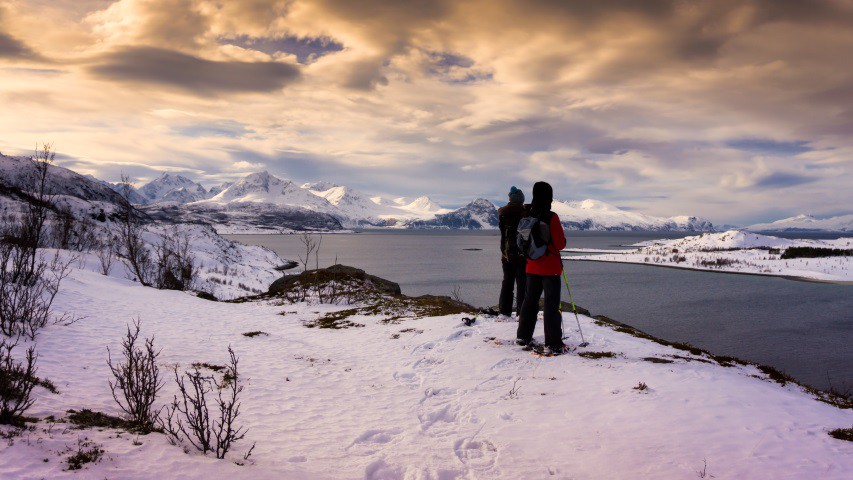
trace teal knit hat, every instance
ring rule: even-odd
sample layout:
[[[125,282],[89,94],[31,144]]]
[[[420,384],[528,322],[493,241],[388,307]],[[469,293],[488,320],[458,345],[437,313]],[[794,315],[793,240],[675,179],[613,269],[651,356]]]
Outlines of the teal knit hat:
[[[508,197],[511,202],[523,203],[525,199],[523,192],[519,189],[514,186],[512,186],[509,192]]]

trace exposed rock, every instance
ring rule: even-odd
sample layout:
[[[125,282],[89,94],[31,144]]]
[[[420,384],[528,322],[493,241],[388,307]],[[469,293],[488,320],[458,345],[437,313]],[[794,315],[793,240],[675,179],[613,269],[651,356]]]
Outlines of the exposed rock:
[[[401,289],[399,284],[367,273],[363,270],[353,267],[342,265],[334,265],[327,268],[314,270],[310,270],[294,275],[286,275],[280,278],[271,284],[269,288],[268,293],[272,294],[281,293],[289,290],[291,286],[301,281],[312,282],[319,282],[335,280],[342,281],[346,280],[351,281],[356,280],[364,283],[365,286],[380,293],[393,294],[401,294]]]

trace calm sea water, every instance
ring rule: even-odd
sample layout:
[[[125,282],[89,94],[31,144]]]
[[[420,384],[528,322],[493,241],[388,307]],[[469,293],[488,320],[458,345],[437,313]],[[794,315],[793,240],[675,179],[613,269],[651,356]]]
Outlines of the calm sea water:
[[[690,343],[718,354],[729,355],[773,366],[807,384],[821,388],[853,386],[853,286],[796,281],[778,278],[693,271],[646,266],[595,262],[565,262],[574,300],[594,314],[602,314],[665,339]],[[499,237],[496,232],[424,231],[381,231],[370,230],[352,234],[323,234],[319,262],[321,267],[339,263],[354,266],[399,283],[405,294],[450,294],[457,285],[464,300],[480,307],[497,304],[501,276]],[[569,246],[581,248],[617,248],[622,245],[664,237],[675,238],[684,234],[632,232],[567,232]],[[232,240],[269,247],[283,257],[296,260],[303,247],[297,235],[231,235]],[[812,238],[832,236],[796,234]]]

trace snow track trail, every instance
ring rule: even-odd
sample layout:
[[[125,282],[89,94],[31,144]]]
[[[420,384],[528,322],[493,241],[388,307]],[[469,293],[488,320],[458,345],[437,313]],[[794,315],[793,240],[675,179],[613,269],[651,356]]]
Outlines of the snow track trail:
[[[551,358],[536,357],[503,339],[513,339],[517,324],[481,317],[472,327],[463,326],[460,315],[385,322],[382,316],[353,315],[348,320],[365,326],[337,330],[305,327],[305,323],[352,306],[344,305],[209,302],[183,293],[160,291],[78,269],[66,281],[57,300],[57,309],[86,317],[71,326],[49,326],[38,336],[39,376],[53,380],[61,393],[55,396],[40,388],[30,416],[64,418],[67,410],[84,408],[119,415],[108,388],[107,345],[115,353],[131,319],[140,318],[144,337],[154,334],[166,383],[157,402],[166,403],[176,391],[170,368],[189,369],[192,363],[225,364],[229,344],[240,358],[240,375],[245,383],[241,420],[249,432],[226,460],[217,460],[170,445],[162,435],[135,436],[110,430],[76,430],[60,420],[50,431],[44,421],[20,439],[0,442],[0,478],[104,479],[194,478],[432,480],[514,478],[592,479],[599,478],[694,478],[707,461],[707,472],[717,478],[846,478],[853,469],[853,444],[828,437],[827,430],[853,425],[853,413],[817,401],[795,385],[780,386],[751,366],[722,367],[709,359],[611,330],[586,317],[579,318],[590,346],[575,353]],[[104,459],[77,472],[65,471],[64,459],[80,437],[104,446]],[[247,466],[235,465],[253,442],[258,442]],[[596,358],[580,356],[584,352],[613,354]],[[242,334],[252,331],[268,333],[250,338]],[[542,341],[541,322],[535,338]]]

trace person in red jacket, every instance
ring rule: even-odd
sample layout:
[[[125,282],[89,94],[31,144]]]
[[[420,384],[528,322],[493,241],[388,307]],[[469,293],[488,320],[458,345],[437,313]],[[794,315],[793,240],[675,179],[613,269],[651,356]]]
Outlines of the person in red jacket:
[[[532,344],[539,306],[539,299],[544,290],[544,307],[543,311],[545,340],[545,345],[549,352],[555,354],[565,353],[566,348],[562,340],[562,329],[561,314],[559,310],[560,302],[560,277],[563,268],[560,252],[566,245],[565,234],[558,215],[551,211],[553,192],[551,185],[545,182],[536,182],[533,187],[533,195],[527,216],[535,216],[549,225],[550,235],[546,254],[537,259],[527,261],[526,270],[526,293],[519,317],[516,342],[521,345]]]

